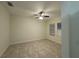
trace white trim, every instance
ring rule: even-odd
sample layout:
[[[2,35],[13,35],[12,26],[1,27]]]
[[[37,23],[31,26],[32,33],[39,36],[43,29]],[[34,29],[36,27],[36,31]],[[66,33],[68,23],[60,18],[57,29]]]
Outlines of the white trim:
[[[0,52],[0,57],[2,57],[2,56],[6,50],[7,50],[9,46],[5,48],[5,50],[4,48],[2,52]]]
[[[31,39],[28,40],[24,41],[26,40],[22,41],[14,42],[11,42],[10,46],[11,45],[22,43],[31,42],[32,41],[41,40],[43,39],[36,39],[30,40]]]

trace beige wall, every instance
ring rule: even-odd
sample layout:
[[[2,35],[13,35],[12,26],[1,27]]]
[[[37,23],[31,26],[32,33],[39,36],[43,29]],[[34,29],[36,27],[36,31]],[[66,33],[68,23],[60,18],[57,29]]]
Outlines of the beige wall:
[[[46,36],[45,29],[45,23],[44,22],[40,22],[35,19],[33,21],[33,18],[27,17],[22,16],[12,15],[11,20],[11,44],[21,43],[31,41],[43,39],[47,38],[44,36]]]
[[[9,15],[6,9],[1,5],[0,6],[0,57],[9,45],[9,26],[10,28],[9,23],[10,25],[9,20]]]
[[[12,15],[11,18],[11,44],[21,43],[31,41],[43,39],[48,39],[54,41],[58,43],[61,43],[61,31],[57,31],[57,28],[55,27],[55,32],[55,36],[53,36],[49,35],[49,24],[51,24],[55,23],[55,25],[56,26],[57,23],[62,21],[59,19],[61,18],[57,18],[53,20],[53,19],[50,20],[46,22],[40,22],[35,19],[28,17],[16,15]]]
[[[61,30],[58,31],[57,28],[57,23],[62,21],[61,20],[60,18],[56,18],[54,19],[49,20],[46,24],[46,30],[47,36],[46,34],[47,39],[57,42],[57,43],[61,43]],[[51,36],[49,33],[49,25],[51,24],[55,24],[55,36]]]

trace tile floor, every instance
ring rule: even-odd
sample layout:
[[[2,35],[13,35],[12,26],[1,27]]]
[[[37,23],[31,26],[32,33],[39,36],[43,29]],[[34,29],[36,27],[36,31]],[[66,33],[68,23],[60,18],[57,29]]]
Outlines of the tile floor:
[[[58,58],[56,57],[61,57],[61,45],[46,39],[42,39],[44,40],[39,40],[25,43],[18,44],[12,45],[9,47],[3,55],[2,58],[56,58],[54,57]]]

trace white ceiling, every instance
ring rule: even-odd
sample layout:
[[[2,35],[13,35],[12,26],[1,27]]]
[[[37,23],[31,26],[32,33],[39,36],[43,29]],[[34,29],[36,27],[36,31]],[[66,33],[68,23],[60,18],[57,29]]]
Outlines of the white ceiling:
[[[36,13],[38,13],[43,10],[44,11],[49,15],[52,17],[59,17],[60,16],[61,8],[61,3],[63,2],[53,1],[11,1],[14,6],[15,7],[10,7],[6,4],[8,3],[4,1],[5,2],[0,2],[4,4],[2,5],[5,5],[8,9],[10,13],[10,14],[15,15],[26,16],[30,16],[30,17],[34,15]]]

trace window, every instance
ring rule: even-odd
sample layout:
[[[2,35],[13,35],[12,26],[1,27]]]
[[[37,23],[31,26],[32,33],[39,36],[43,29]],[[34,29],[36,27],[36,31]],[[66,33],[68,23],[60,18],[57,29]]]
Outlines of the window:
[[[57,23],[57,30],[61,30],[61,23]]]
[[[49,32],[51,36],[55,36],[55,24],[50,24],[49,27]]]

